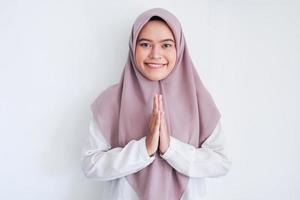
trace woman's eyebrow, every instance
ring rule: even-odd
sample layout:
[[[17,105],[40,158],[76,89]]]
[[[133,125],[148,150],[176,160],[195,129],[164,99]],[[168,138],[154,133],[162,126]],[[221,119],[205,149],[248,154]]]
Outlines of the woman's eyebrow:
[[[167,38],[169,39],[165,39],[158,41],[160,42],[164,42],[169,41],[175,43],[173,39],[171,39]],[[138,38],[138,42],[143,41],[147,41],[152,42],[152,40],[144,38],[140,38],[139,40]]]

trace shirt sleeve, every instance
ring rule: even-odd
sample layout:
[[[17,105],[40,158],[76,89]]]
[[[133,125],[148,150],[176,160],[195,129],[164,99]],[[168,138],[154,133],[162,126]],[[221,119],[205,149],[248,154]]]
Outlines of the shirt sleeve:
[[[229,159],[228,155],[225,148],[225,143],[226,141],[224,136],[222,130],[221,122],[219,121],[214,131],[206,140],[202,145],[201,148],[197,148],[192,145],[185,143],[174,137],[170,136],[170,142],[169,147],[165,153],[159,155],[164,159],[176,170],[181,173],[187,176],[196,178],[207,177],[216,177],[225,175],[229,170],[231,166],[231,159]]]
[[[133,173],[137,172],[152,163],[156,156],[154,155],[150,157],[147,151],[146,147],[145,136],[137,140],[132,140],[127,144],[123,147],[111,148],[104,137],[101,133],[96,122],[95,118],[93,118],[90,123],[89,128],[89,135],[82,149],[81,154],[81,167],[86,177],[102,181],[106,181],[115,179],[126,176]]]

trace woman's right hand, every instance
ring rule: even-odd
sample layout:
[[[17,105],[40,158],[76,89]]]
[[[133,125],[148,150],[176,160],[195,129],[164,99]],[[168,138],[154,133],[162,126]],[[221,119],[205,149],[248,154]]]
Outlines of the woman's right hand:
[[[153,110],[151,116],[149,127],[149,131],[146,137],[146,145],[149,156],[151,156],[157,151],[159,143],[159,136],[160,120],[161,114],[159,108],[159,95],[157,94],[156,93],[153,102]]]

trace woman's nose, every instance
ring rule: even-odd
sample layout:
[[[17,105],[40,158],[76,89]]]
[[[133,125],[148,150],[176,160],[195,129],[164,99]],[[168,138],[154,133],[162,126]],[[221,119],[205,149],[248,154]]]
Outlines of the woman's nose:
[[[161,50],[159,46],[154,45],[152,49],[151,50],[150,57],[154,59],[161,58]]]

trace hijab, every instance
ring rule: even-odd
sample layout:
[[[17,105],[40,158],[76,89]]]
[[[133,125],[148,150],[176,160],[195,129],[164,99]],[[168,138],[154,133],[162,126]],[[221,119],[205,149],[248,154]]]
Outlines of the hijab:
[[[183,142],[194,146],[199,149],[203,142],[210,136],[217,124],[221,116],[210,94],[203,84],[194,66],[190,57],[181,25],[177,18],[170,12],[162,8],[152,8],[139,15],[133,24],[129,41],[129,49],[127,61],[122,72],[119,82],[105,89],[94,101],[91,105],[92,112],[101,131],[105,138],[112,148],[119,147],[123,147],[132,140],[138,140],[148,134],[149,123],[152,111],[154,93],[160,93],[163,97],[163,104],[168,132],[170,136],[178,139]],[[136,65],[134,56],[138,34],[146,23],[155,15],[163,19],[171,29],[175,38],[176,46],[176,63],[173,69],[166,78],[158,81],[153,81],[148,79],[140,73]],[[173,168],[156,152],[154,161],[150,165],[135,173],[125,176],[141,200],[180,199],[188,183],[189,177],[177,171]],[[180,153],[180,148],[176,150]]]

